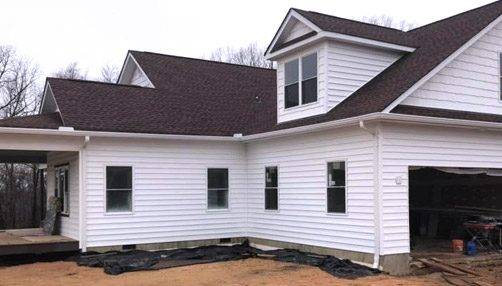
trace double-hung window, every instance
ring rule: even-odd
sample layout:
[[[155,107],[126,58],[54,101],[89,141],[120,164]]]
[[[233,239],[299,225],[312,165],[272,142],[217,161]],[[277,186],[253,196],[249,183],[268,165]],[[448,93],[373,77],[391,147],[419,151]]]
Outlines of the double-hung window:
[[[132,166],[106,166],[106,212],[132,212]]]
[[[229,190],[228,175],[228,169],[224,168],[210,168],[207,170],[208,194],[208,209],[228,209],[228,194]]]
[[[55,176],[56,196],[61,200],[62,206],[61,213],[64,215],[69,215],[70,207],[69,181],[69,165],[63,165],[65,166],[55,167]]]
[[[343,161],[337,161],[333,162],[329,162],[327,165],[327,213],[346,213],[346,163]]]
[[[278,169],[276,165],[272,167],[266,167],[265,170],[265,210],[278,210]]]
[[[284,96],[285,108],[289,108],[310,103],[317,101],[317,53],[313,53],[300,58],[285,63],[284,67],[285,81]]]

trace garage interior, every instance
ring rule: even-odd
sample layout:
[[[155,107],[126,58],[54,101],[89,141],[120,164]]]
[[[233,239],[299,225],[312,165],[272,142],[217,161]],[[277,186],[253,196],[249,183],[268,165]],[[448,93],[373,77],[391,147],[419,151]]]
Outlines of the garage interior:
[[[458,251],[457,255],[464,255],[466,247],[468,241],[473,240],[476,244],[478,254],[488,253],[490,254],[499,253],[502,248],[502,169],[447,168],[437,167],[409,167],[409,193],[411,254],[415,257],[446,254],[453,254],[452,240],[463,240],[464,253]]]

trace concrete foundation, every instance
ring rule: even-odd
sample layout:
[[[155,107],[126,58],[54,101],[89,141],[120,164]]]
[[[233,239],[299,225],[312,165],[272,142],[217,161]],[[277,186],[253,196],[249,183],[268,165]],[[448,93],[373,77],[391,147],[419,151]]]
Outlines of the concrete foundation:
[[[383,271],[387,272],[391,275],[400,276],[405,275],[410,273],[410,266],[409,264],[411,260],[411,256],[407,253],[403,254],[396,254],[380,256],[380,267]]]

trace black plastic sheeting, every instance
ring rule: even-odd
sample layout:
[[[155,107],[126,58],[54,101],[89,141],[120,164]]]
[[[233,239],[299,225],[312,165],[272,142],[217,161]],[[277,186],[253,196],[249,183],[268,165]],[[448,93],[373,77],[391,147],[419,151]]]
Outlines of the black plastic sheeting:
[[[354,263],[349,260],[345,260],[339,259],[333,256],[322,256],[289,249],[284,249],[265,251],[250,246],[247,241],[241,244],[229,246],[207,246],[194,248],[190,248],[155,251],[147,251],[135,250],[120,252],[115,251],[102,254],[89,252],[78,255],[74,259],[80,266],[99,267],[104,268],[105,273],[112,275],[117,275],[126,272],[145,270],[151,270],[206,263],[246,259],[249,258],[265,258],[284,262],[297,263],[305,265],[315,266],[339,278],[353,279],[355,278],[378,274],[380,271]]]

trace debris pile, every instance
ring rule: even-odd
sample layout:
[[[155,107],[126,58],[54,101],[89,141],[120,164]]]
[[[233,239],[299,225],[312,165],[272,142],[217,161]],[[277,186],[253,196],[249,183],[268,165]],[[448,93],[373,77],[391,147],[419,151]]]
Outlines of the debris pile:
[[[296,263],[318,267],[323,270],[337,277],[351,279],[372,275],[381,273],[377,270],[354,263],[349,260],[345,260],[339,259],[333,256],[324,256],[311,254],[289,249],[272,250],[266,251],[249,246],[247,241],[241,244],[229,246],[208,246],[193,248],[175,249],[171,250],[151,251],[133,250],[120,252],[114,251],[101,254],[88,252],[80,254],[74,258],[78,265],[92,267],[102,267],[107,274],[116,275],[126,272],[145,270],[153,270],[206,263],[217,262],[255,258],[270,259],[278,261]]]
[[[429,267],[442,272],[442,278],[447,282],[452,285],[459,286],[492,286],[493,284],[483,281],[480,273],[471,269],[455,264],[446,262],[442,260],[436,258],[432,258],[428,259],[422,258],[411,264],[420,268]]]

